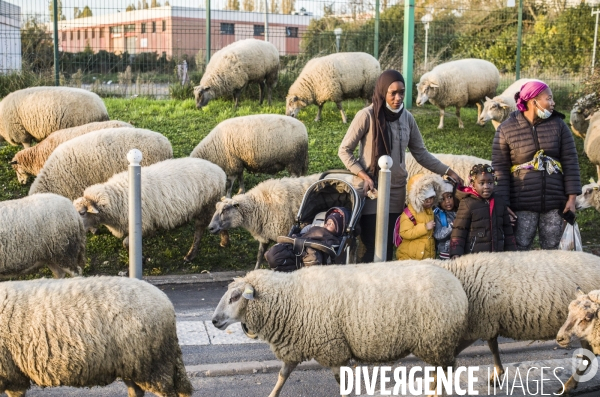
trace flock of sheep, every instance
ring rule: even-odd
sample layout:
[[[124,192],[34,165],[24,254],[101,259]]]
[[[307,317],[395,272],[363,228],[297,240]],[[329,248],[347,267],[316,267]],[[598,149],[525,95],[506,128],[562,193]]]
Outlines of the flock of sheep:
[[[289,231],[307,188],[318,179],[319,174],[308,175],[308,135],[305,125],[296,119],[301,109],[315,103],[319,108],[316,122],[326,101],[336,102],[344,124],[347,120],[340,102],[349,98],[370,98],[381,70],[378,61],[366,53],[341,53],[310,60],[287,94],[285,115],[264,114],[233,118],[219,123],[185,158],[174,158],[171,144],[165,135],[111,119],[100,97],[82,89],[59,87],[30,88],[11,93],[0,102],[0,139],[24,147],[10,162],[21,184],[35,177],[26,198],[0,202],[0,278],[21,275],[46,265],[56,277],[80,275],[85,264],[86,233],[104,225],[128,246],[128,150],[136,148],[142,151],[142,235],[195,222],[194,240],[184,260],[191,261],[198,255],[203,232],[221,233],[221,245],[228,244],[227,230],[242,226],[259,242],[256,267],[261,264],[268,244]],[[296,364],[312,357],[339,375],[339,367],[352,359],[364,362],[393,361],[412,353],[433,365],[452,366],[459,352],[479,338],[488,341],[499,374],[503,373],[497,342],[499,336],[520,340],[546,340],[556,338],[564,346],[574,335],[600,354],[600,324],[595,316],[584,324],[577,319],[589,317],[590,307],[600,307],[600,292],[590,292],[569,308],[577,287],[590,291],[600,288],[600,258],[586,253],[537,251],[512,253],[468,255],[452,261],[406,261],[381,264],[311,267],[286,275],[260,269],[231,284],[215,311],[212,324],[221,329],[240,321],[251,333],[268,342],[284,365],[271,397],[276,397]],[[135,280],[103,277],[0,283],[0,323],[11,324],[10,330],[0,326],[0,392],[22,397],[32,381],[41,386],[67,385],[80,386],[104,385],[121,376],[133,397],[149,391],[165,397],[189,396],[193,391],[185,373],[176,334],[174,306],[155,288]],[[526,80],[522,78],[496,97],[500,74],[494,65],[483,60],[469,59],[441,64],[420,78],[417,105],[429,101],[440,108],[439,128],[443,128],[444,108],[455,105],[460,128],[460,107],[477,103],[479,124],[502,122],[515,107],[514,94]],[[234,43],[215,54],[195,92],[197,108],[220,96],[233,95],[237,106],[241,90],[250,83],[260,84],[260,103],[276,84],[280,58],[272,43],[251,39]],[[434,154],[466,180],[472,165],[490,161],[464,155]],[[585,147],[587,155],[597,164],[593,157],[600,115],[591,113],[581,120],[571,117],[581,130],[586,121]],[[292,177],[267,180],[245,192],[243,170],[273,174],[286,169]],[[578,208],[594,205],[600,211],[598,184],[591,184],[578,199]],[[405,159],[409,177],[425,171],[408,152]],[[578,384],[573,378],[566,385],[569,391]],[[237,179],[240,187],[236,196],[231,192]]]

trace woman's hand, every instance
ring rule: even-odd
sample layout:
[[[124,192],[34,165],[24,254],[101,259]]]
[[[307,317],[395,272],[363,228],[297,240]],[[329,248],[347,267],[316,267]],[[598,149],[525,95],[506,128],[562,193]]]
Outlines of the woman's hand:
[[[460,185],[464,186],[464,180],[455,172],[451,169],[447,169],[449,170],[446,173],[446,175],[455,180]]]
[[[576,197],[578,196],[571,194],[573,195],[569,195],[569,198],[563,211],[563,213],[565,213],[569,211],[569,210],[575,214],[576,210]]]
[[[512,226],[514,227],[517,219],[517,215],[508,207],[506,207],[507,210],[509,214],[509,217],[511,225]]]
[[[361,178],[364,182],[363,187],[363,194],[366,196],[368,192],[374,189],[374,183],[373,181],[365,171],[360,171],[357,176]]]
[[[432,230],[435,226],[435,221],[430,221],[425,224],[427,230]]]

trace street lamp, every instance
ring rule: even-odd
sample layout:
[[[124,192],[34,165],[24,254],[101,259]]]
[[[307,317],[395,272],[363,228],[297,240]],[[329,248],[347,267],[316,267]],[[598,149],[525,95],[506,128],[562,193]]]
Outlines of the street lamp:
[[[334,29],[334,33],[336,37],[336,47],[338,53],[340,49],[340,38],[342,34],[343,30],[339,27]]]
[[[424,68],[427,69],[428,47],[428,35],[429,25],[431,21],[432,23],[433,17],[430,13],[426,13],[421,19],[421,21],[424,25],[425,33],[425,43]]]

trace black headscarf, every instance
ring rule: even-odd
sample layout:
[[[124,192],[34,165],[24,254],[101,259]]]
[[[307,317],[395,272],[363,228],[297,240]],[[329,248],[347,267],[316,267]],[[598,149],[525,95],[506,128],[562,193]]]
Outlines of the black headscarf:
[[[399,81],[405,84],[404,79],[400,72],[393,70],[385,70],[379,77],[376,83],[372,99],[374,116],[375,116],[372,146],[370,174],[377,178],[379,169],[378,160],[381,156],[391,154],[391,141],[386,122],[390,122],[398,120],[403,113],[403,109],[397,113],[390,111],[386,106],[386,96],[389,86],[394,82]]]

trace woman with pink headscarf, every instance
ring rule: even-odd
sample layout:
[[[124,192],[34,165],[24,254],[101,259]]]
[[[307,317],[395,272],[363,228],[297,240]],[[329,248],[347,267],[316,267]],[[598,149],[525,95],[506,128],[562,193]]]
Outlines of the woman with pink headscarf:
[[[542,249],[557,249],[562,235],[563,214],[575,213],[575,199],[581,192],[581,185],[578,158],[573,137],[569,128],[564,121],[565,116],[554,109],[555,104],[551,90],[545,82],[533,81],[523,85],[520,92],[514,95],[518,108],[497,128],[492,149],[492,164],[498,180],[495,194],[500,196],[507,202],[512,220],[516,219],[515,236],[518,250],[530,250],[535,235],[539,230],[539,241]]]

